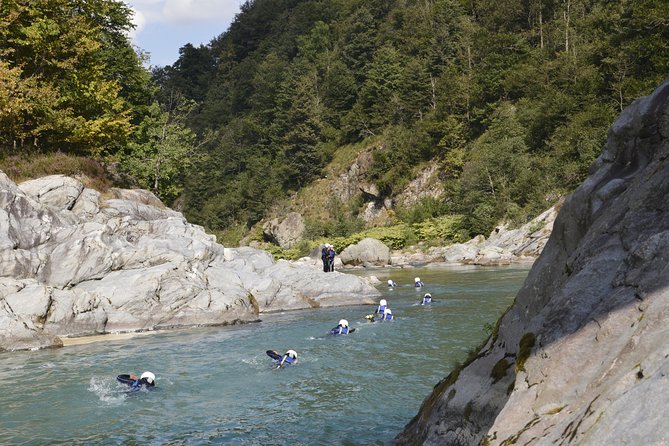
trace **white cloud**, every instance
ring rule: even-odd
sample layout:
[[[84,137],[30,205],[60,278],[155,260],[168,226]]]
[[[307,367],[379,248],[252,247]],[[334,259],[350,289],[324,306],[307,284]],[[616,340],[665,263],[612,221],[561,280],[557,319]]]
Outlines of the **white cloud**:
[[[135,43],[138,35],[142,32],[146,25],[146,18],[142,11],[135,9],[137,8],[132,8],[134,14],[133,15],[132,21],[135,26],[135,28],[128,33],[130,38]]]
[[[159,23],[168,23],[180,25],[186,25],[205,21],[209,22],[220,21],[230,22],[239,10],[243,0],[125,0],[136,13],[136,16],[143,15],[144,24]]]
[[[239,10],[240,0],[165,0],[163,10],[163,17],[166,21],[177,24],[185,24],[203,21],[222,21],[229,22]]]
[[[203,44],[226,31],[245,0],[124,0],[135,13],[133,19],[136,29],[128,35],[134,44],[151,55],[151,62],[160,65],[168,65],[178,58],[178,49],[186,43]]]

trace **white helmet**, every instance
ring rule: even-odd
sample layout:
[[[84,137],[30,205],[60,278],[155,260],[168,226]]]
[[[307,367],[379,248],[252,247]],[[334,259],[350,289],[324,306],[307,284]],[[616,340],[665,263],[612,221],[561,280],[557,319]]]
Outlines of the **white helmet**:
[[[342,319],[339,321],[339,325],[343,327],[348,327],[349,324],[347,320],[346,319]]]
[[[294,359],[297,359],[297,353],[293,350],[288,350],[286,353],[288,356]]]
[[[392,286],[393,282],[393,281],[389,279],[387,282],[389,286]]]
[[[142,379],[146,378],[146,380],[149,384],[153,384],[155,380],[155,376],[152,372],[146,371],[141,375],[140,379]]]
[[[385,299],[381,299],[379,303],[380,306],[387,306],[387,301]]]
[[[415,282],[420,282],[420,278],[419,277],[415,277]]]
[[[430,293],[429,292],[425,294],[424,297],[430,297],[431,298],[432,297]]]
[[[391,310],[388,308],[387,307],[384,311],[384,315],[387,314],[392,314]]]

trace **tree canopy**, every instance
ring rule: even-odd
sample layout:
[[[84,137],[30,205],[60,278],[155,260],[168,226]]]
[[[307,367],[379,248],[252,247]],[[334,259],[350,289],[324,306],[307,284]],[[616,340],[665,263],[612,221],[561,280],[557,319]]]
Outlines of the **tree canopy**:
[[[369,174],[386,198],[394,198],[422,162],[435,159],[443,169],[450,205],[440,209],[468,214],[472,232],[485,232],[500,218],[523,220],[550,204],[551,198],[570,192],[582,179],[603,145],[607,129],[619,110],[636,98],[651,91],[669,73],[669,12],[666,3],[658,0],[608,2],[604,0],[442,0],[394,2],[371,0],[258,0],[245,2],[230,29],[198,49],[185,45],[180,58],[159,81],[164,88],[174,89],[200,104],[188,123],[197,132],[212,131],[217,135],[202,150],[205,155],[186,180],[184,195],[188,215],[215,228],[237,223],[251,224],[262,217],[261,209],[318,177],[339,146],[377,136],[383,139]]]
[[[184,44],[174,65],[147,70],[125,35],[132,25],[129,7],[117,0],[8,0],[0,2],[0,142],[3,152],[57,150],[93,156],[112,156],[122,170],[169,203],[176,198],[190,219],[214,229],[258,223],[278,202],[322,176],[322,169],[344,146],[372,141],[375,148],[366,180],[376,184],[383,202],[392,202],[425,162],[437,163],[447,196],[439,203],[430,203],[428,214],[459,213],[471,233],[487,233],[500,218],[523,222],[581,183],[604,144],[607,128],[623,107],[661,83],[669,72],[669,4],[661,0],[261,0],[246,0],[229,29],[202,46]],[[346,211],[355,227],[362,200],[335,208]]]
[[[116,150],[126,142],[132,131],[133,121],[144,111],[141,106],[147,106],[151,100],[150,75],[142,66],[140,58],[130,44],[126,34],[131,28],[131,11],[124,2],[109,0],[8,0],[0,2],[0,142],[5,149],[29,146],[41,149],[59,148],[77,153],[94,155]]]

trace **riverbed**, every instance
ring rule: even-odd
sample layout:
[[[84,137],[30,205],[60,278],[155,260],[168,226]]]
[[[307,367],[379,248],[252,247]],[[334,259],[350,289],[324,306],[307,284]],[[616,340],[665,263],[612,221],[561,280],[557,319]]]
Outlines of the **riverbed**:
[[[497,318],[508,308],[529,270],[517,267],[484,268],[472,267],[360,270],[351,273],[365,276],[374,275],[383,282],[378,286],[397,319],[393,321],[371,323],[364,319],[375,307],[357,306],[308,310],[261,315],[262,322],[236,326],[186,329],[72,345],[59,349],[1,354],[0,379],[0,444],[57,445],[190,445],[211,444],[246,445],[387,445],[414,415],[432,387],[488,335]],[[132,392],[114,380],[117,374],[151,370],[157,377],[155,390]],[[295,349],[300,357],[297,365],[276,371],[265,351]],[[343,317],[357,330],[348,336],[333,336],[326,334]],[[436,302],[421,307],[420,298],[429,290]],[[427,285],[420,290],[412,286],[416,275]],[[389,290],[385,283],[390,277],[400,285]]]

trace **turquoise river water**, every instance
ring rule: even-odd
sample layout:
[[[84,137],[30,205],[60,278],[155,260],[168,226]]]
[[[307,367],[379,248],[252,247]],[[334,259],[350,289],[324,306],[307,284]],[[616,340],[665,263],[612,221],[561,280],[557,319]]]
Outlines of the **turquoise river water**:
[[[263,315],[260,323],[233,326],[187,329],[65,347],[60,349],[0,354],[0,445],[182,445],[388,445],[416,413],[433,386],[487,336],[487,330],[512,302],[528,271],[524,268],[438,267],[407,270],[386,269],[358,271],[354,274],[376,276],[383,282],[379,286],[397,320],[371,323],[363,318],[375,308],[370,306],[328,308]],[[114,380],[117,374],[150,370],[158,376],[156,390],[130,393]],[[272,348],[282,352],[291,348],[299,352],[299,364],[275,371],[264,351]],[[357,330],[348,336],[331,336],[326,333],[343,317]],[[428,290],[438,302],[420,307],[420,297]],[[413,278],[418,274],[427,286],[418,292],[413,286]],[[390,277],[401,286],[389,291],[385,283]]]

